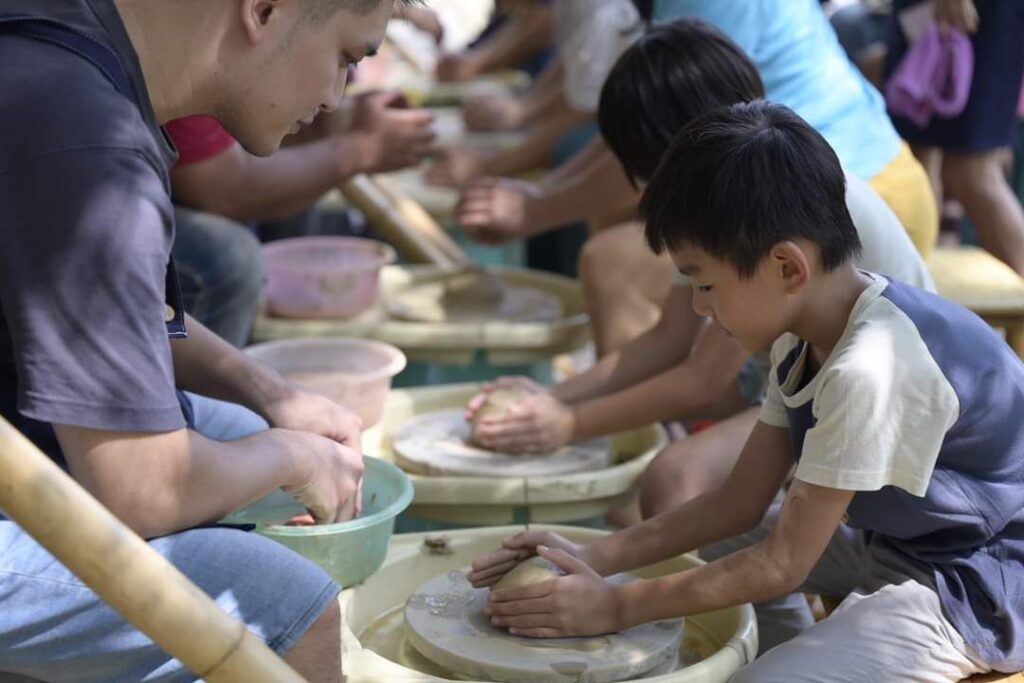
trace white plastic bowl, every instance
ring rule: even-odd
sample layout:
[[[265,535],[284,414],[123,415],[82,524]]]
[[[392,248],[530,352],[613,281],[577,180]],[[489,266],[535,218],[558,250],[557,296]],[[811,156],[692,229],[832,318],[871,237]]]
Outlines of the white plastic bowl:
[[[368,340],[344,338],[317,338],[275,341],[249,347],[244,351],[247,355],[279,372],[304,388],[327,397],[353,410],[362,418],[365,429],[375,425],[381,418],[392,381],[406,366],[407,360],[403,352],[390,344]]]

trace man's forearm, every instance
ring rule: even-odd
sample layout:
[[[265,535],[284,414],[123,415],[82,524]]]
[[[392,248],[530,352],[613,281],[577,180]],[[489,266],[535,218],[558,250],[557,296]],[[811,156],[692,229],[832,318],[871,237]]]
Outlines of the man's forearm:
[[[189,339],[173,341],[171,345],[177,388],[242,405],[265,417],[267,405],[281,399],[294,389],[291,384],[277,373],[253,360],[217,336],[196,320],[189,317],[186,324],[189,332]]]
[[[343,136],[330,137],[300,146],[283,148],[269,158],[250,157],[243,183],[235,197],[235,211],[242,220],[268,221],[288,218],[308,209],[325,194],[359,171],[359,159],[354,138]]]
[[[534,53],[546,47],[552,42],[554,35],[554,17],[552,11],[546,8],[532,9],[510,18],[491,39],[466,52],[478,65],[479,73],[486,73],[505,68],[510,68],[527,59]]]
[[[542,190],[542,196],[536,200],[533,212],[540,224],[536,227],[541,230],[585,219],[623,213],[634,210],[639,200],[639,194],[630,185],[621,168],[610,153],[595,154],[578,174],[563,174],[557,171],[554,177],[557,182],[546,183]]]
[[[289,432],[270,430],[234,442],[217,442],[186,430],[159,434],[113,433],[58,426],[57,432],[73,475],[118,517],[144,537],[148,538],[175,532],[217,520],[273,491],[298,479],[305,464],[304,454],[295,445],[303,442],[288,439]]]
[[[492,155],[485,159],[483,171],[486,175],[497,176],[510,176],[541,167],[547,163],[552,149],[560,137],[588,119],[590,115],[565,110],[537,125],[523,144],[513,149]]]

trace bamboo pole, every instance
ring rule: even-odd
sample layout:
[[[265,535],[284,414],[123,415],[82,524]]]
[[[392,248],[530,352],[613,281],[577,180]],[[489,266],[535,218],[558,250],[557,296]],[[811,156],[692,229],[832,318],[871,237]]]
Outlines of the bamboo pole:
[[[383,179],[359,175],[346,182],[341,188],[342,193],[365,215],[374,229],[410,261],[435,265],[446,271],[461,271],[471,264],[469,257],[427,213],[414,201],[389,184]]]
[[[0,508],[125,618],[201,678],[212,683],[300,683],[304,680],[240,623],[222,611],[217,604],[121,522],[7,422],[0,417]]]

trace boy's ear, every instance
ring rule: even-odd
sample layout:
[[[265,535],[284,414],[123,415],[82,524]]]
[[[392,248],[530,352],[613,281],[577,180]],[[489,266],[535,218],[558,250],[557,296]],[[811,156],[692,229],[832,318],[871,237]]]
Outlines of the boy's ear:
[[[788,293],[793,293],[800,289],[809,281],[811,264],[804,250],[795,242],[787,240],[778,243],[773,247],[769,255],[774,272],[776,273],[783,288]]]

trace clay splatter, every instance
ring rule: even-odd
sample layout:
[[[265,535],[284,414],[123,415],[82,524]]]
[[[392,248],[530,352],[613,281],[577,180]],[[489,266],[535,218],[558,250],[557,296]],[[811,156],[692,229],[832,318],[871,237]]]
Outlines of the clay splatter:
[[[413,609],[425,609],[433,616],[448,618],[462,617],[466,614],[467,608],[471,600],[469,596],[446,593],[434,595],[413,594],[408,601],[408,606]]]

